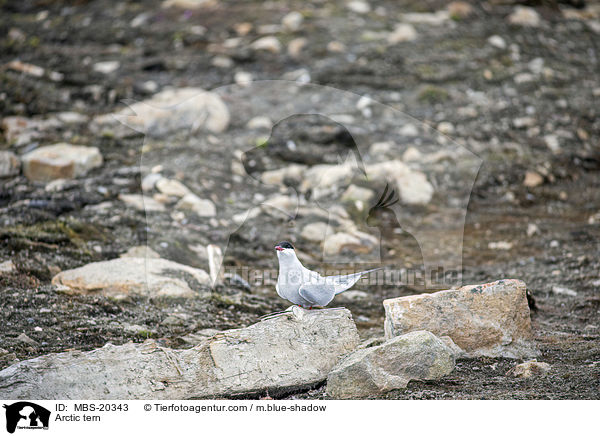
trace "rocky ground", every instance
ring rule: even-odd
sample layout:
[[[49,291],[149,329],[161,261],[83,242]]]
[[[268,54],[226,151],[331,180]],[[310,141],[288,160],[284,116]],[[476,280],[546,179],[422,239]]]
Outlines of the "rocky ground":
[[[462,283],[484,283],[503,278],[517,278],[527,282],[538,360],[551,365],[547,374],[528,378],[515,377],[513,368],[519,361],[503,358],[460,359],[454,371],[437,381],[410,382],[407,389],[386,393],[386,398],[499,398],[598,399],[600,390],[600,196],[598,186],[600,124],[598,120],[600,5],[590,1],[583,9],[559,2],[529,2],[530,9],[507,2],[312,2],[231,2],[214,0],[197,7],[161,7],[161,2],[7,2],[2,4],[0,65],[0,107],[4,140],[0,145],[0,309],[0,370],[19,360],[66,350],[83,350],[153,338],[166,347],[188,348],[217,331],[251,325],[263,315],[289,306],[274,292],[274,277],[259,280],[229,275],[214,289],[198,270],[209,271],[209,244],[222,246],[228,272],[277,270],[273,244],[285,238],[295,243],[305,265],[316,268],[359,267],[378,263],[420,271],[423,263],[462,266]],[[93,283],[83,290],[52,278],[63,271],[118,257],[132,248],[147,245],[161,258],[196,268],[167,277],[169,296],[137,292],[135,286],[111,283],[113,293],[102,291]],[[361,284],[335,302],[351,310],[362,340],[383,336],[383,299],[443,288],[440,284],[426,289],[420,282]],[[123,110],[124,102],[147,100],[171,87],[214,90],[198,100],[198,107],[146,113],[139,133],[102,116]],[[60,163],[49,169],[35,164],[42,147],[61,142],[95,148],[59,151],[81,162],[78,166]],[[397,205],[371,209],[389,182],[401,200]],[[324,385],[292,394],[289,398],[328,398]],[[248,80],[284,79],[289,82],[251,84]],[[335,233],[322,244],[327,222]],[[461,213],[466,211],[463,236]]]

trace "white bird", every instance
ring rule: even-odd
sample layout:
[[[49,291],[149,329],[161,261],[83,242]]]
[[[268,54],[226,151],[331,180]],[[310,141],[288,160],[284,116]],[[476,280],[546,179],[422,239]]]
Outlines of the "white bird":
[[[284,241],[276,246],[279,265],[279,272],[276,289],[279,296],[297,305],[308,308],[317,306],[323,307],[330,303],[336,295],[352,287],[363,275],[382,268],[378,268],[347,275],[340,275],[323,277],[319,274],[304,267],[297,257],[294,248],[291,243]]]

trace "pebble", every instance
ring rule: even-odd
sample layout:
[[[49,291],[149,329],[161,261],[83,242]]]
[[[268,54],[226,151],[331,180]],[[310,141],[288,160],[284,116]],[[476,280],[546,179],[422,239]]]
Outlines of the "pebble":
[[[116,61],[102,61],[104,62],[99,62],[94,64],[93,66],[93,70],[100,73],[105,74],[109,74],[114,72],[120,68],[120,62]]]
[[[364,1],[358,0],[353,0],[355,1],[351,1],[346,4],[347,8],[356,13],[363,14],[370,12],[371,8],[370,4]]]
[[[235,73],[234,78],[234,82],[239,85],[245,87],[249,86],[252,81],[253,81],[253,77],[251,73],[246,72],[242,71],[240,71]]]
[[[437,130],[441,133],[445,135],[450,135],[454,133],[455,129],[453,124],[449,122],[445,121],[441,122],[437,125]]]
[[[97,147],[89,147],[64,143],[59,143],[52,145],[38,148],[22,156],[23,172],[27,178],[33,181],[42,181],[47,182],[55,179],[64,178],[72,178],[85,175],[92,169],[101,166],[103,162],[102,155]]]
[[[547,363],[543,362],[539,362],[535,360],[530,360],[517,365],[508,372],[508,375],[512,375],[518,378],[529,378],[533,376],[541,376],[546,374],[551,370],[551,365]]]
[[[467,18],[472,15],[473,11],[473,7],[468,3],[464,1],[453,1],[447,5],[447,9],[449,14],[452,19],[458,20]]]
[[[505,41],[501,36],[497,35],[493,35],[488,38],[488,43],[493,46],[497,48],[502,50],[506,49],[507,45]]]
[[[17,341],[25,343],[33,346],[38,344],[37,341],[34,340],[29,337],[24,333],[21,333],[16,339]]]
[[[177,180],[173,179],[168,179],[164,177],[155,182],[156,188],[162,193],[169,196],[182,197],[191,192],[185,185]]]
[[[118,197],[121,201],[137,210],[142,211],[165,211],[165,206],[161,203],[157,201],[153,198],[145,196],[138,194],[120,194]]]
[[[6,260],[8,261],[1,262],[0,265],[0,273],[11,273],[16,272],[16,267],[12,261],[13,260]]]
[[[573,297],[578,295],[579,294],[575,291],[571,289],[564,287],[555,285],[552,287],[552,291],[554,294],[561,295],[571,296]]]
[[[508,17],[509,23],[517,25],[532,27],[538,27],[541,23],[541,19],[539,15],[535,9],[529,7],[521,6],[516,6],[514,10]]]
[[[300,29],[304,19],[301,13],[296,11],[292,11],[283,17],[282,22],[283,27],[289,31],[294,32]]]
[[[198,196],[192,193],[188,193],[183,196],[183,198],[176,204],[176,208],[186,210],[191,210],[199,216],[202,217],[212,217],[216,216],[216,208],[214,204],[211,200],[199,198]]]
[[[543,175],[542,177],[539,173],[532,171],[527,171],[523,182],[524,186],[531,188],[536,187],[542,184],[544,180]]]
[[[267,36],[260,38],[252,43],[250,47],[258,51],[267,51],[276,54],[280,53],[282,48],[281,44],[277,38],[273,36]]]
[[[298,58],[300,55],[302,51],[306,46],[308,44],[308,40],[303,37],[299,37],[301,38],[296,38],[290,41],[288,45],[288,54],[294,58]]]
[[[0,151],[0,178],[14,176],[19,174],[21,166],[21,163],[18,157],[13,153],[9,151]]]
[[[415,40],[417,37],[417,33],[415,28],[411,24],[405,23],[397,24],[395,28],[388,36],[386,41],[390,44],[397,44],[402,42],[411,41]]]

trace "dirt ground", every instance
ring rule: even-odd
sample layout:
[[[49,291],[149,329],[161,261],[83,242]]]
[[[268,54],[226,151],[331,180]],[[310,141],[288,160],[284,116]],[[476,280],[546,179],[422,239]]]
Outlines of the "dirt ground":
[[[124,99],[141,100],[168,86],[195,86],[210,90],[232,84],[238,71],[250,72],[255,79],[278,79],[306,69],[311,83],[330,86],[368,96],[435,128],[442,120],[455,126],[449,136],[483,159],[467,207],[462,264],[462,283],[483,283],[509,277],[525,281],[529,292],[533,330],[540,353],[537,359],[552,365],[549,374],[524,380],[507,373],[518,361],[487,358],[458,360],[456,370],[439,381],[410,383],[407,390],[390,392],[385,398],[404,399],[600,399],[600,118],[599,113],[600,77],[597,3],[589,2],[586,10],[562,3],[532,2],[543,23],[537,27],[510,25],[506,17],[515,9],[511,2],[472,2],[472,15],[448,19],[442,24],[416,24],[417,40],[390,46],[376,34],[392,30],[401,13],[443,11],[446,1],[370,1],[371,13],[359,14],[349,11],[344,2],[224,1],[197,10],[163,9],[158,1],[42,1],[0,2],[0,115],[40,117],[71,110],[91,117],[118,109]],[[207,297],[188,299],[130,297],[121,301],[97,295],[71,296],[60,292],[49,282],[58,271],[116,257],[127,249],[153,241],[161,234],[204,245],[219,237],[218,231],[201,222],[182,232],[168,216],[146,219],[145,213],[118,206],[118,194],[141,192],[143,138],[139,135],[123,139],[95,134],[84,124],[48,128],[32,144],[17,146],[5,140],[0,147],[21,154],[38,145],[65,141],[99,147],[104,157],[104,165],[71,182],[60,192],[51,192],[21,175],[0,180],[0,261],[12,260],[18,271],[0,275],[0,370],[19,360],[72,349],[89,350],[109,342],[117,344],[154,338],[164,345],[177,348],[190,347],[214,331],[249,325],[265,314],[288,307],[269,284],[247,288],[243,283],[223,285]],[[282,223],[271,216],[234,235],[224,261],[229,265],[276,268],[273,233],[281,234]],[[357,286],[369,295],[365,299],[341,301],[350,310],[364,339],[383,335],[383,299],[422,292],[420,286]],[[236,148],[251,149],[256,140],[240,120],[243,104],[232,110],[232,122],[219,147],[209,148],[197,172],[226,178]],[[300,31],[275,33],[284,46],[281,54],[249,50],[247,42],[258,38],[260,25],[278,24],[290,10],[299,10],[305,18]],[[273,193],[274,187],[237,183],[229,191],[224,183],[205,184],[206,194],[224,198],[231,194],[238,205],[256,192]],[[22,74],[6,66],[16,59],[62,74],[59,80]],[[401,264],[411,257],[400,249],[402,237],[392,233],[382,240],[390,263]],[[159,254],[206,270],[205,259],[197,259],[184,243]],[[290,56],[284,47],[297,36],[307,39],[300,56]],[[118,69],[108,75],[93,70],[94,63],[107,60],[120,62]],[[326,398],[324,385],[285,398]],[[436,185],[436,195],[452,195],[452,187],[441,178]],[[524,179],[529,170],[542,176],[538,186],[526,186]],[[225,68],[213,65],[214,56],[227,56],[232,64]],[[487,38],[498,34],[506,43],[503,49],[491,45]],[[240,36],[238,23],[253,23],[250,33]],[[269,103],[250,96],[247,105],[258,108]],[[319,248],[307,244],[308,267]],[[234,107],[243,93],[224,95]],[[185,157],[186,140],[174,137],[168,140],[181,146]],[[331,40],[344,44],[338,52],[327,48]],[[224,40],[241,37],[242,43],[230,48]],[[559,146],[552,151],[549,136],[558,138]],[[273,162],[286,163],[286,156],[273,157]],[[17,339],[23,332],[31,339],[30,343]],[[108,210],[99,206],[104,201],[116,206]],[[144,24],[132,27],[134,18]]]

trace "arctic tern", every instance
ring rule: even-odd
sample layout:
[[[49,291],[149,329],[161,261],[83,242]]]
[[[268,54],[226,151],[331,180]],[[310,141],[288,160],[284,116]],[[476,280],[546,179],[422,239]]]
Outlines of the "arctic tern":
[[[352,274],[331,276],[324,277],[319,274],[304,267],[297,257],[294,248],[291,243],[284,241],[275,246],[279,263],[279,272],[276,289],[279,296],[295,304],[305,308],[324,307],[331,302],[336,295],[350,288],[365,274],[381,269],[377,268]]]

